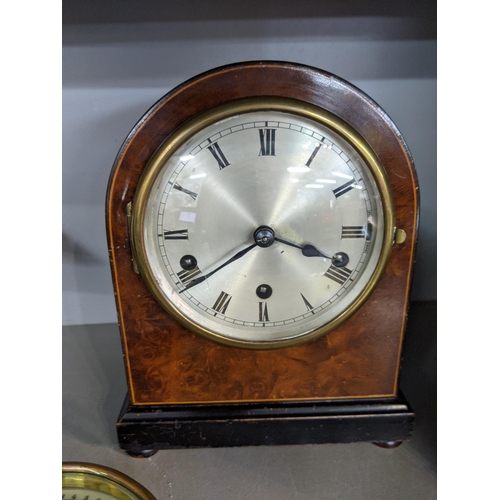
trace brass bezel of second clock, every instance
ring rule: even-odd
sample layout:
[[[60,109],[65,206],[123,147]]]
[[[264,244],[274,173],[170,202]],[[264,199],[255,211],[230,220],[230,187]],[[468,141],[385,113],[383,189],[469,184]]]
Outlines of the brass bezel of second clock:
[[[65,488],[70,489],[80,489],[83,491],[90,490],[96,493],[96,497],[103,493],[109,495],[118,500],[156,500],[156,498],[142,485],[127,475],[112,468],[97,464],[82,462],[62,462],[62,482],[63,494]]]
[[[382,277],[390,257],[395,231],[395,212],[390,185],[382,163],[362,136],[340,118],[324,109],[295,99],[276,97],[252,97],[232,101],[218,106],[192,118],[171,135],[160,147],[152,157],[142,175],[138,185],[130,213],[130,232],[134,264],[145,281],[147,286],[160,305],[173,317],[191,331],[223,344],[242,348],[259,349],[277,349],[301,344],[319,337],[333,330],[355,313],[369,297]],[[146,253],[143,234],[146,207],[152,186],[163,166],[182,144],[199,131],[221,120],[237,115],[262,111],[274,111],[285,112],[311,119],[329,128],[338,134],[354,148],[370,169],[380,194],[383,209],[384,231],[380,256],[371,278],[359,296],[337,317],[320,327],[296,337],[269,341],[247,341],[232,339],[200,326],[175,308],[161,291],[151,271]]]

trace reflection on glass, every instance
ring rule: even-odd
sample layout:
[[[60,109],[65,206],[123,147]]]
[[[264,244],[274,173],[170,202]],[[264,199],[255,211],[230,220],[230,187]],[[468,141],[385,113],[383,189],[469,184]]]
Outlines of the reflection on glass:
[[[196,213],[194,212],[180,212],[179,219],[181,221],[189,222],[194,223],[196,218]]]
[[[310,170],[311,169],[305,166],[300,166],[298,167],[289,167],[288,166],[287,171],[293,173],[298,173],[309,172]]]
[[[337,172],[332,172],[332,175],[346,179],[351,180],[353,179],[353,177],[349,175],[343,173]]]

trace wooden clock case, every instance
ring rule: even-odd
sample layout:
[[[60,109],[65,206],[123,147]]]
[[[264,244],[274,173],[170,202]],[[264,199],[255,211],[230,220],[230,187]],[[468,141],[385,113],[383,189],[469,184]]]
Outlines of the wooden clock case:
[[[230,65],[207,72],[175,88],[154,105],[135,126],[120,149],[111,173],[106,200],[106,217],[109,252],[129,391],[116,424],[120,448],[134,456],[149,455],[160,449],[173,448],[369,441],[390,446],[410,438],[414,414],[397,388],[414,259],[418,217],[418,188],[415,170],[408,148],[393,122],[375,102],[351,84],[318,69],[289,63],[273,62],[252,62]],[[189,331],[176,321],[156,302],[133,263],[129,229],[130,207],[141,175],[155,151],[176,129],[190,118],[220,104],[249,96],[282,96],[300,100],[327,109],[356,129],[369,144],[384,166],[392,189],[397,227],[407,238],[394,244],[386,270],[376,289],[360,309],[338,328],[315,340],[298,346],[272,350],[243,349],[219,344]]]

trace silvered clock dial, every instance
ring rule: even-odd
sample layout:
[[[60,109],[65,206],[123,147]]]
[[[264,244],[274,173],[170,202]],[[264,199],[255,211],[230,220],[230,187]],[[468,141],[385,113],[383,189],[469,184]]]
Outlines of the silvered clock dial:
[[[394,213],[391,191],[383,168],[366,141],[342,120],[322,109],[293,99],[260,97],[235,100],[194,117],[177,130],[155,153],[141,178],[132,207],[132,236],[136,265],[154,296],[167,311],[191,330],[223,343],[250,348],[278,348],[305,342],[332,330],[353,314],[366,300],[382,275],[389,256],[394,234]]]

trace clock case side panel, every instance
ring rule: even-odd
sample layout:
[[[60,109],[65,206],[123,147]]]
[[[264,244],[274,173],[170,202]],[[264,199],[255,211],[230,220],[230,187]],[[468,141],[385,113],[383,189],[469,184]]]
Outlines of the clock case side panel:
[[[109,176],[105,202],[105,224],[109,258],[117,312],[117,317],[120,334],[129,394],[133,400],[134,389],[133,378],[130,365],[129,345],[126,333],[132,329],[130,311],[128,305],[132,305],[132,318],[136,314],[134,306],[122,296],[123,285],[129,280],[137,281],[141,280],[134,265],[132,246],[130,235],[130,212],[128,208],[134,197],[138,182],[151,157],[165,139],[187,120],[183,113],[172,113],[169,120],[163,121],[164,133],[158,134],[155,129],[142,132],[143,127],[147,126],[148,122],[155,113],[159,109],[192,81],[198,78],[194,77],[173,89],[153,104],[134,126],[129,133],[118,151]],[[137,135],[142,133],[146,141],[137,140]],[[150,142],[147,138],[149,133],[153,134]],[[121,281],[122,286],[119,285],[120,277],[125,277]],[[149,301],[153,308],[162,313]],[[145,294],[150,292],[143,287]]]
[[[226,391],[211,391],[207,362],[212,359],[231,361],[234,357],[234,349],[214,343],[189,332],[167,315],[152,297],[141,277],[134,272],[128,230],[127,204],[133,200],[138,181],[151,156],[169,135],[191,117],[229,101],[252,96],[285,96],[326,108],[360,131],[387,168],[395,198],[397,226],[407,232],[406,243],[395,247],[381,285],[363,307],[335,335],[329,334],[307,345],[270,352],[245,353],[253,366],[266,365],[289,369],[291,365],[280,363],[278,358],[301,358],[322,367],[322,378],[329,377],[337,368],[328,364],[328,359],[343,348],[362,351],[357,360],[362,364],[368,359],[375,360],[371,373],[364,374],[364,383],[353,382],[353,373],[336,373],[337,385],[312,381],[309,371],[306,378],[312,382],[299,388],[286,385],[276,388],[276,380],[253,380],[243,377],[238,384],[256,388],[243,397],[245,401],[307,400],[363,398],[370,397],[396,397],[402,341],[406,319],[418,213],[417,185],[414,167],[406,145],[392,122],[376,103],[346,82],[313,68],[278,62],[258,62],[226,66],[194,78],[173,90],[152,107],[134,128],[119,152],[110,179],[107,198],[107,227],[110,257],[131,402],[135,405],[172,404],[231,401],[242,401],[242,392],[227,384]],[[199,366],[190,371],[194,352],[202,354],[205,364],[200,375]],[[338,343],[337,338],[349,336],[349,328],[358,331],[351,342]],[[368,343],[361,338],[368,330],[374,335]],[[379,373],[377,383],[366,383],[374,373]],[[183,355],[172,358],[175,351]]]

